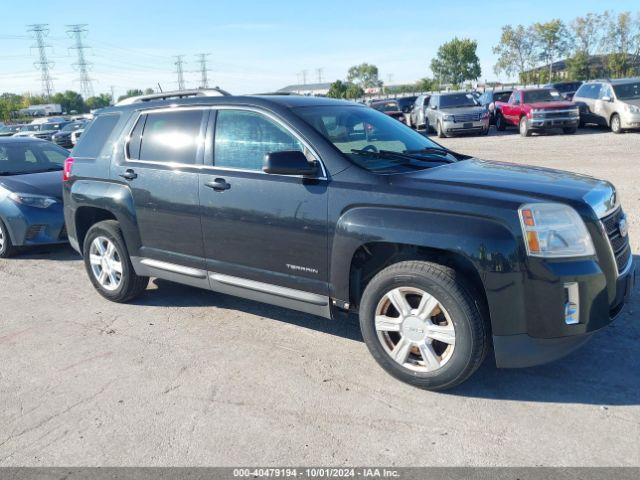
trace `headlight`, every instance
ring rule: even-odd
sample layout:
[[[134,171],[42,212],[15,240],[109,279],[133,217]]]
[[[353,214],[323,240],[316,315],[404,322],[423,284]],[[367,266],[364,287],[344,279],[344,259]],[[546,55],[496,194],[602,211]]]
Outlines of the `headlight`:
[[[445,114],[447,115],[443,115],[442,120],[448,122],[448,121],[452,121],[454,120],[454,116],[449,114]]]
[[[533,203],[524,205],[519,210],[519,214],[527,252],[531,256],[552,258],[589,256],[595,254],[592,240],[582,219],[574,209],[564,204],[548,203]]]
[[[625,104],[627,110],[631,113],[640,113],[640,107],[635,105],[627,104]]]
[[[50,197],[41,195],[24,193],[18,193],[12,192],[8,194],[8,198],[15,202],[26,206],[38,208],[47,208],[56,203],[57,203],[57,199]]]

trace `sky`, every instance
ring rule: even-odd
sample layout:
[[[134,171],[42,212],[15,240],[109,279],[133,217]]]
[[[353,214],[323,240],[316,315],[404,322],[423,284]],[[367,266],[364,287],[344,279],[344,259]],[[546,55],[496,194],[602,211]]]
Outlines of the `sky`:
[[[184,55],[185,87],[198,87],[200,78],[197,54],[208,53],[209,83],[238,94],[274,91],[287,85],[301,82],[301,71],[306,70],[308,83],[317,81],[319,68],[323,82],[344,79],[350,66],[364,62],[379,66],[380,78],[387,84],[409,83],[430,75],[429,65],[439,46],[455,36],[477,39],[483,80],[509,80],[493,72],[495,60],[492,49],[499,39],[501,27],[506,24],[526,24],[558,18],[567,21],[590,12],[640,10],[638,0],[599,1],[595,0],[486,0],[482,1],[452,0],[447,2],[358,0],[290,1],[226,0],[139,0],[84,0],[72,2],[0,0],[0,91],[41,93],[40,73],[33,67],[38,55],[32,35],[27,32],[27,24],[44,23],[49,24],[48,55],[53,64],[52,72],[54,91],[79,90],[78,73],[73,67],[76,57],[72,40],[66,32],[68,24],[87,24],[86,57],[90,63],[93,91],[109,93],[112,87],[117,97],[129,88],[157,88],[158,83],[166,90],[178,88],[173,55]]]

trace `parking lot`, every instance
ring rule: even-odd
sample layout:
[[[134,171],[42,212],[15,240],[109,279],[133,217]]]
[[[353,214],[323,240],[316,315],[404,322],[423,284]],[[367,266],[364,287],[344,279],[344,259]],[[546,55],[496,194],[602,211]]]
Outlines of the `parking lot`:
[[[611,466],[640,465],[640,291],[619,319],[578,352],[551,365],[520,370],[496,370],[490,355],[478,373],[459,388],[442,394],[422,391],[396,381],[379,368],[362,342],[356,321],[334,321],[161,281],[152,281],[147,292],[132,305],[107,303],[91,286],[79,257],[68,247],[41,249],[0,263],[0,465],[122,466],[126,465],[201,466],[274,465],[416,465]],[[640,253],[640,133],[616,135],[604,130],[582,129],[575,135],[542,135],[524,139],[514,132],[438,140],[452,149],[482,158],[559,168],[607,179],[617,186],[630,221],[630,235],[636,262]]]

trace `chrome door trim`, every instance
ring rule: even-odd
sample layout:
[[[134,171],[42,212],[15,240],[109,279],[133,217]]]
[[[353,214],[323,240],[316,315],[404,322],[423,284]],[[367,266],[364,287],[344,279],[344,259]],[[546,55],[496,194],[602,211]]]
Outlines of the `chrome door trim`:
[[[212,281],[231,286],[263,293],[320,306],[326,306],[330,303],[328,297],[312,293],[275,285],[247,279],[213,272],[209,272],[209,277]]]
[[[139,263],[148,267],[154,268],[191,277],[203,279],[207,278],[207,273],[205,270],[197,269],[176,264],[148,258],[142,258]]]

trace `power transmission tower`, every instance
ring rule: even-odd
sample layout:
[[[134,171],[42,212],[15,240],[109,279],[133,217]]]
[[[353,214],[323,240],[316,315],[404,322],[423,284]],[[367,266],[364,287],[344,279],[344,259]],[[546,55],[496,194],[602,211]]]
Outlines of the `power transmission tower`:
[[[50,72],[54,65],[53,62],[48,61],[47,54],[47,49],[51,46],[46,44],[44,39],[49,34],[48,24],[33,24],[28,26],[28,31],[33,33],[37,44],[31,48],[38,48],[39,56],[39,60],[33,63],[35,67],[40,70],[41,74],[42,91],[45,98],[50,98],[53,93],[53,84]]]
[[[302,81],[303,85],[306,85],[307,83],[307,77],[308,71],[306,70],[302,70],[301,73],[302,77]]]
[[[67,34],[75,40],[75,45],[69,48],[76,50],[77,54],[77,62],[72,65],[80,72],[79,82],[81,91],[85,99],[94,96],[92,82],[88,72],[91,64],[85,59],[85,49],[90,48],[83,44],[83,37],[87,34],[86,24],[75,24],[73,25],[67,25]]]
[[[184,55],[178,55],[174,57],[177,60],[173,63],[176,67],[177,80],[178,86],[178,90],[185,90],[184,73],[184,68],[183,70],[184,62]]]
[[[323,68],[318,68],[317,70],[316,68],[317,79],[318,83],[322,83],[323,77]]]
[[[207,57],[211,55],[208,53],[202,53],[197,55],[200,66],[200,72],[201,76],[200,87],[203,88],[208,88],[208,76],[207,74],[209,70],[207,68]]]

